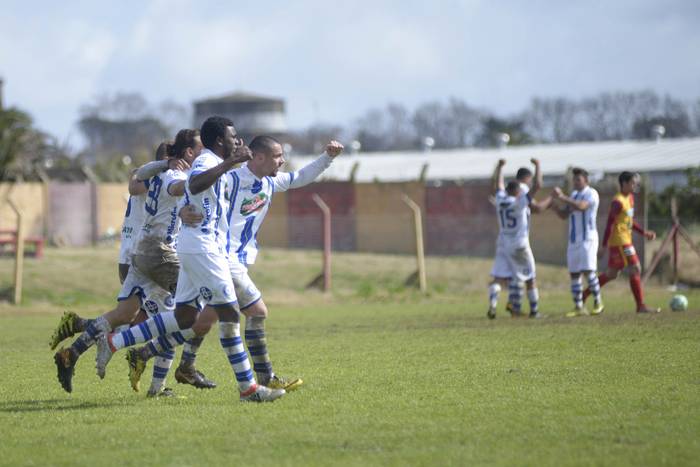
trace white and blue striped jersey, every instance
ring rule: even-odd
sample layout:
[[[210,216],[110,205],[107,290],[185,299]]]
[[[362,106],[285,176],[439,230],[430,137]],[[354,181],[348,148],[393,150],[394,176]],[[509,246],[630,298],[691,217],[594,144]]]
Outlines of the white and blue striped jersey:
[[[230,261],[234,261],[247,266],[254,263],[258,254],[257,234],[271,203],[271,199],[275,192],[281,192],[307,185],[316,179],[332,163],[332,158],[324,154],[298,171],[286,173],[281,172],[273,177],[265,177],[260,179],[253,174],[246,164],[230,171],[227,175],[229,179],[228,183],[231,188],[231,200],[227,216],[227,223],[229,227],[226,246]]]
[[[179,196],[170,195],[170,188],[172,184],[186,180],[187,176],[184,172],[172,170],[167,171],[152,177],[147,183],[148,189],[144,206],[144,215],[143,222],[135,241],[132,254],[149,254],[149,251],[144,251],[150,244],[152,248],[153,242],[144,240],[153,240],[174,247],[180,227],[181,221],[178,215],[178,202]]]
[[[531,199],[529,193],[521,193],[516,197],[511,196],[504,190],[498,190],[495,197],[495,201],[499,224],[499,241],[505,242],[511,244],[527,242],[529,238],[529,228],[530,208]]]
[[[128,200],[123,222],[120,239],[119,264],[131,264],[131,257],[135,239],[137,237],[143,223],[145,212],[144,208],[146,193],[139,195],[131,195]],[[148,189],[148,181],[145,181],[146,186]]]
[[[569,224],[569,244],[577,244],[589,240],[598,240],[598,235],[596,221],[599,204],[599,193],[593,188],[587,185],[583,190],[572,192],[570,197],[576,201],[587,201],[589,205],[587,209],[583,211],[570,209]]]
[[[208,149],[204,149],[194,161],[186,182],[183,206],[192,205],[203,217],[202,222],[195,226],[183,225],[179,234],[177,249],[178,253],[202,253],[225,254],[228,226],[225,214],[229,204],[228,200],[227,175],[222,176],[211,186],[198,194],[192,194],[189,187],[189,182],[193,176],[200,174],[220,164],[224,161]]]

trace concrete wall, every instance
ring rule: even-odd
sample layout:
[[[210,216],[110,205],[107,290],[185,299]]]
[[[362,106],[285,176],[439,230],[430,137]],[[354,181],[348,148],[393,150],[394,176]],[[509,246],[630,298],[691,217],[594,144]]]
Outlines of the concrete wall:
[[[129,197],[128,188],[125,183],[104,183],[97,186],[97,235],[99,239],[111,232],[118,235],[121,231],[123,220]]]
[[[289,246],[295,248],[322,248],[322,213],[311,197],[316,192],[330,208],[332,215],[332,248],[341,251],[354,251],[357,246],[355,220],[355,185],[348,182],[328,182],[312,184],[302,188],[291,190],[287,193],[288,207],[288,218]]]
[[[268,213],[262,226],[258,234],[258,242],[262,248],[268,247],[285,248],[289,247],[288,210],[287,192],[283,192],[274,194]]]
[[[401,200],[404,193],[421,207],[425,212],[425,188],[423,184],[416,182],[412,183],[396,183],[392,184],[382,183],[360,184],[355,185],[357,250],[366,252],[411,253],[415,251],[414,221],[412,210]]]
[[[447,184],[425,186],[421,183],[380,183],[354,184],[347,182],[320,182],[303,188],[275,194],[270,210],[257,239],[261,247],[322,249],[322,213],[311,197],[317,192],[332,210],[332,241],[334,250],[413,254],[415,250],[412,213],[402,200],[404,192],[423,209],[425,249],[428,254],[490,257],[494,253],[498,227],[494,208],[489,199],[490,190],[486,183],[465,185]],[[22,208],[29,235],[43,236],[60,245],[89,245],[110,231],[116,233],[120,231],[128,195],[125,184],[53,183],[46,190],[41,183],[0,184],[0,229],[15,229],[14,215],[4,201],[8,195]],[[543,263],[565,264],[568,223],[549,213],[533,214],[531,220],[531,242],[536,259]],[[607,182],[597,188],[602,196],[598,217],[598,230],[602,238],[610,202],[617,189],[616,184]],[[644,192],[636,195],[635,218],[643,225],[645,213]],[[643,262],[645,254],[643,239],[635,234],[635,246]]]
[[[22,213],[25,231],[28,236],[44,236],[45,227],[45,216],[47,211],[45,186],[41,183],[24,183],[18,184],[0,183],[0,229],[7,230],[16,230],[16,217],[14,212],[6,202],[8,198],[14,202]]]

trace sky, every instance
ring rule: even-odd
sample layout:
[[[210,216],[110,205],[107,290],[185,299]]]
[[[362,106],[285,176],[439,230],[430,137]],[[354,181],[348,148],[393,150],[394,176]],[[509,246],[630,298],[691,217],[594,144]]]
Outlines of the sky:
[[[445,0],[423,1],[403,0],[334,2],[314,0],[255,2],[199,0],[105,1],[25,1],[3,0],[0,18],[0,75],[4,80],[4,103],[30,111],[38,126],[72,145],[81,141],[77,124],[80,106],[105,93],[140,91],[151,103],[170,99],[189,105],[195,100],[240,90],[286,98],[288,125],[295,130],[319,122],[347,125],[372,108],[396,102],[412,108],[423,102],[457,97],[505,116],[523,109],[533,97],[564,96],[576,98],[604,91],[650,89],[685,99],[700,98],[700,0],[610,0],[606,1],[548,0]]]

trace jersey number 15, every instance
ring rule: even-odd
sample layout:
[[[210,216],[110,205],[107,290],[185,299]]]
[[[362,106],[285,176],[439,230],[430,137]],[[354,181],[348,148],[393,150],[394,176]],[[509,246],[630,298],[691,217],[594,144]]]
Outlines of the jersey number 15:
[[[503,209],[499,210],[501,225],[502,228],[507,228],[511,229],[516,227],[517,221],[516,217],[514,217],[513,209]]]

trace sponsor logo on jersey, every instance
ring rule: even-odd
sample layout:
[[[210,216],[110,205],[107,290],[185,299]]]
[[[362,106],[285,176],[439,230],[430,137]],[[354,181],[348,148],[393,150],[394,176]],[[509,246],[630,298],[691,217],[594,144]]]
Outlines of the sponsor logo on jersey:
[[[246,216],[251,214],[257,211],[263,207],[268,200],[268,196],[264,192],[260,192],[251,199],[244,199],[241,204],[240,213],[241,215]]]
[[[207,301],[211,300],[212,296],[212,293],[210,289],[206,287],[201,287],[200,290],[200,294],[205,301]]]

